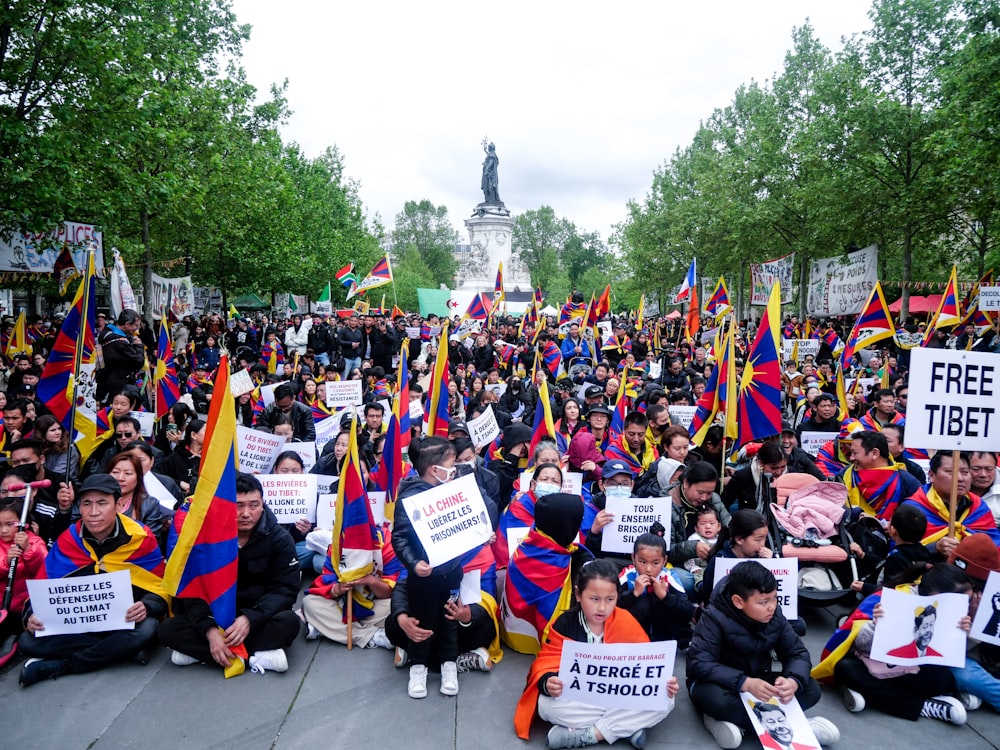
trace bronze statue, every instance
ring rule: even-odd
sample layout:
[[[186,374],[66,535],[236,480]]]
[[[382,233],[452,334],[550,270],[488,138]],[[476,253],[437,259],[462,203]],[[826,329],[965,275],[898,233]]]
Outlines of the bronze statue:
[[[491,141],[487,146],[484,138],[483,145],[486,157],[483,163],[483,169],[481,183],[481,188],[484,194],[484,203],[489,204],[502,204],[499,198],[498,189],[498,158],[495,151],[495,146]]]

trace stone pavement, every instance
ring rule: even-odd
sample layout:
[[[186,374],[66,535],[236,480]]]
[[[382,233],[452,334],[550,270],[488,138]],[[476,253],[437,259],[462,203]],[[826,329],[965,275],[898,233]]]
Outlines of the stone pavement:
[[[454,699],[438,694],[439,676],[430,674],[428,698],[414,701],[406,696],[406,670],[394,670],[389,651],[347,649],[329,642],[299,640],[288,652],[290,669],[286,674],[245,675],[226,681],[217,668],[200,665],[181,668],[172,665],[164,648],[156,651],[147,667],[126,664],[87,676],[69,676],[22,689],[16,684],[20,663],[0,675],[1,748],[51,748],[65,750],[141,748],[145,750],[192,748],[247,750],[360,747],[369,742],[411,750],[543,748],[546,729],[537,722],[530,742],[522,742],[513,734],[512,717],[531,659],[509,651],[492,674],[460,674],[461,693]],[[971,714],[967,727],[956,727],[926,718],[912,723],[871,711],[848,715],[836,691],[825,688],[824,699],[809,714],[826,716],[838,725],[843,736],[836,748],[905,746],[919,748],[958,746],[963,750],[1000,749],[1000,715],[985,707]],[[714,743],[699,721],[682,687],[674,714],[649,733],[648,748],[715,748]],[[806,642],[815,659],[835,623],[833,611],[806,612],[809,630]],[[753,736],[743,743],[744,750],[760,747]],[[683,659],[680,655],[676,671],[683,685]]]

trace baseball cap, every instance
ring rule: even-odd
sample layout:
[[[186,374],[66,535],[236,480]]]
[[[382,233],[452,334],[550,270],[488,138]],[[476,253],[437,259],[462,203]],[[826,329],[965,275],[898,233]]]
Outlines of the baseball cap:
[[[594,414],[603,414],[610,417],[612,413],[610,408],[606,405],[602,403],[592,405],[587,411],[586,414],[587,417]]]
[[[117,501],[121,494],[120,485],[116,479],[109,474],[105,473],[94,473],[87,477],[83,482],[80,488],[76,493],[78,498],[82,498],[87,492],[96,492],[113,495]]]
[[[586,388],[585,393],[585,398],[597,398],[602,396],[604,392],[604,389],[597,385],[591,385]]]
[[[465,421],[461,420],[457,420],[450,422],[447,435],[452,436],[460,432],[464,432],[468,436],[470,433]]]
[[[616,459],[606,461],[602,468],[601,476],[605,480],[617,475],[624,474],[632,475],[632,471],[626,462]]]

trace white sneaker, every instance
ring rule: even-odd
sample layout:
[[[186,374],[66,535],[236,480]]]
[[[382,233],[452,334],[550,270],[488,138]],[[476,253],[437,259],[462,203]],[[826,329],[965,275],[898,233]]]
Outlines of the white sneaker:
[[[924,703],[920,716],[939,720],[958,725],[966,724],[967,718],[966,709],[958,699],[951,696],[942,695],[927,699]]]
[[[957,696],[967,711],[973,711],[979,709],[982,704],[982,698],[965,691],[958,691]]]
[[[426,684],[428,671],[426,665],[412,665],[409,671],[408,694],[410,698],[423,698],[427,696],[427,689]]]
[[[838,728],[828,719],[821,717],[815,717],[808,720],[809,725],[813,732],[818,743],[823,746],[827,746],[836,743],[840,738],[840,733]]]
[[[489,654],[485,648],[480,647],[472,651],[460,654],[457,659],[458,672],[461,673],[472,671],[477,671],[490,672],[492,668],[492,663]]]
[[[867,705],[864,697],[861,693],[846,687],[842,687],[842,696],[845,707],[848,712],[855,713],[863,711]]]
[[[307,627],[305,637],[306,640],[315,640],[321,637],[321,633],[315,626],[310,623],[306,623]]]
[[[394,665],[397,669],[405,667],[408,663],[408,655],[406,651],[400,647],[396,647],[394,655]]]
[[[186,666],[198,663],[199,660],[193,657],[176,650],[173,650],[171,656],[171,663],[177,666]]]
[[[391,650],[395,648],[393,644],[389,641],[384,628],[377,628],[373,633],[372,637],[366,645],[365,648],[382,648]]]
[[[288,670],[288,666],[287,657],[283,649],[276,649],[260,651],[250,656],[249,663],[252,672],[262,674],[266,671],[285,672]]]
[[[724,750],[734,750],[742,744],[743,736],[742,730],[735,724],[730,722],[715,719],[707,715],[703,715],[703,722],[706,728],[710,732],[717,743]]]
[[[441,665],[441,681],[440,690],[441,694],[448,696],[453,696],[457,695],[459,691],[458,676],[458,668],[456,662],[443,662]]]

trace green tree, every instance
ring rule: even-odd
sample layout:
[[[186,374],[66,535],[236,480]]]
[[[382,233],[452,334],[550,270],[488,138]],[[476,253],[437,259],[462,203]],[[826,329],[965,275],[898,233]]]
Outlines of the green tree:
[[[402,211],[396,217],[392,238],[393,246],[397,248],[414,247],[422,259],[434,282],[433,287],[443,284],[450,287],[453,283],[457,267],[454,257],[454,249],[458,239],[458,234],[451,223],[445,205],[435,207],[428,199],[418,201],[406,201]]]
[[[419,309],[417,288],[438,288],[433,275],[424,260],[422,255],[415,245],[410,244],[402,248],[394,267],[394,282],[396,290],[396,302],[403,310],[414,311]]]

